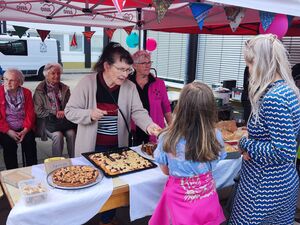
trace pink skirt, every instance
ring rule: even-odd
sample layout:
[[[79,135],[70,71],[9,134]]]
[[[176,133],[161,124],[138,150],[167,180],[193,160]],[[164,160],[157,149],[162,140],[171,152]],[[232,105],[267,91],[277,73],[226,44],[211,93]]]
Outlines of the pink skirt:
[[[179,178],[170,176],[167,182],[159,202],[149,222],[149,225],[218,225],[226,220],[220,205],[213,178],[211,172],[190,178]]]

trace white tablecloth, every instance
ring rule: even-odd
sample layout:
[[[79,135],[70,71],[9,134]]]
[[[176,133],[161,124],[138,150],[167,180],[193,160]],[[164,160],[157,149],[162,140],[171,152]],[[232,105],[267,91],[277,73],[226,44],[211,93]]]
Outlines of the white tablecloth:
[[[159,200],[161,195],[168,176],[164,175],[161,171],[159,167],[156,168],[142,171],[138,173],[134,173],[122,176],[120,178],[129,185],[129,189],[130,220],[132,221],[152,214]],[[241,167],[242,159],[240,158],[238,159],[234,159],[222,160],[217,164],[216,168],[213,172],[213,175],[216,181],[217,190],[234,184],[233,178],[235,178]],[[136,147],[130,147],[134,150],[141,154],[140,146]]]
[[[53,188],[48,186],[49,191],[47,200],[45,202],[31,206],[26,206],[24,201],[22,198],[12,209],[7,220],[7,225],[58,225],[79,225],[86,222],[99,212],[100,209],[111,195],[113,190],[112,178],[104,178],[100,183],[88,188],[77,190],[62,190]],[[32,167],[32,175],[36,178],[46,182],[46,174],[43,163]],[[90,163],[83,157],[72,159],[73,165],[90,165]]]

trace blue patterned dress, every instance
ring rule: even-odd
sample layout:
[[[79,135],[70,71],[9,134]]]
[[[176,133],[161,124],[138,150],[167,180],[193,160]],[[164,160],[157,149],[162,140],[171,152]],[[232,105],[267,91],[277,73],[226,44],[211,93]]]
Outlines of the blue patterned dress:
[[[257,123],[255,123],[255,118],[251,117],[248,125],[249,139],[243,137],[240,142],[241,147],[247,151],[251,158],[249,161],[243,161],[241,172],[241,177],[234,203],[229,224],[250,225],[258,224],[287,225],[293,224],[299,181],[295,166],[296,148],[296,137],[300,128],[300,106],[297,97],[284,81],[280,80],[273,83],[269,86],[264,96],[261,104]]]

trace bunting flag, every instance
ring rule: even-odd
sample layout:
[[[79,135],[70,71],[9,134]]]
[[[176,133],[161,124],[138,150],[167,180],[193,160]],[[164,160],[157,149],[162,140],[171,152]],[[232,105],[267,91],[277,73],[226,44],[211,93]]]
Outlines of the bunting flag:
[[[212,7],[212,5],[203,3],[190,3],[189,6],[196,21],[197,22],[200,29],[201,30],[202,30],[204,21],[207,16],[208,16],[209,12]]]
[[[125,5],[126,1],[127,0],[112,0],[115,7],[119,13],[121,13]]]
[[[117,29],[105,28],[104,30],[106,34],[109,38],[111,40],[113,35],[116,30]]]
[[[70,44],[71,47],[77,47],[76,33],[74,33]]]
[[[14,30],[15,28],[15,32],[19,37],[20,38],[21,38],[29,28],[21,26],[17,26],[13,25]]]
[[[122,28],[125,30],[128,35],[130,35],[134,27],[135,26],[130,26]]]
[[[167,11],[171,4],[172,4],[173,0],[153,0],[152,2],[156,12],[157,18],[158,23],[162,22],[161,21],[164,17]]]
[[[37,29],[37,31],[43,43],[45,39],[47,37],[50,32],[49,30],[41,30]]]
[[[289,28],[292,24],[292,22],[294,18],[294,16],[288,15],[287,14],[288,22],[288,26]]]
[[[228,21],[229,19],[230,23],[230,26],[233,32],[235,32],[245,15],[245,10],[243,8],[237,7],[224,7],[225,13]]]
[[[263,30],[266,31],[268,29],[272,22],[274,18],[275,14],[270,12],[268,12],[260,11],[259,13],[260,19],[262,26]]]
[[[85,37],[88,41],[90,41],[92,37],[95,32],[96,31],[84,31],[86,32],[82,32]]]

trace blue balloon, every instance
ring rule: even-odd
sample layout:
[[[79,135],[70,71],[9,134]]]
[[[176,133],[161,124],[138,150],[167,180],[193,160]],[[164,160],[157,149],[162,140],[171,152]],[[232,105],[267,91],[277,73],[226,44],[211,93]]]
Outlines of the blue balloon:
[[[127,35],[126,41],[126,45],[127,43],[128,47],[133,48],[137,47],[139,43],[139,35],[138,37],[137,33],[133,32],[128,36]]]

